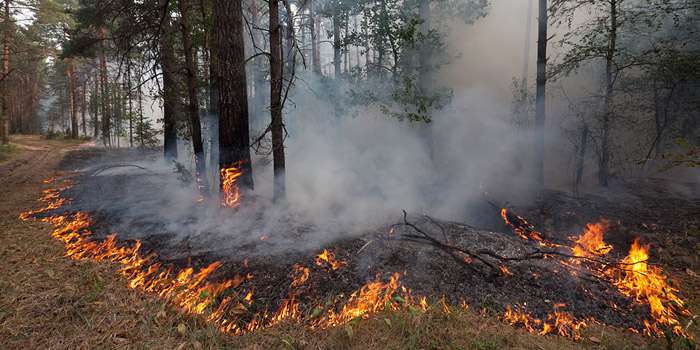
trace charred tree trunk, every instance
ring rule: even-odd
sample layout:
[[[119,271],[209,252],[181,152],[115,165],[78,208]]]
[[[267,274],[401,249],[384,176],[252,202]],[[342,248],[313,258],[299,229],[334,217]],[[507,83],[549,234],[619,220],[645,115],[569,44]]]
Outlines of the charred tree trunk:
[[[614,76],[613,78],[614,56],[616,52],[617,28],[618,28],[617,17],[617,0],[610,0],[610,13],[609,42],[605,58],[606,62],[605,75],[606,86],[605,89],[604,108],[602,118],[602,131],[598,179],[600,186],[607,187],[609,183],[610,140],[610,126],[612,114]]]
[[[201,131],[201,127],[199,113],[199,107],[197,87],[197,71],[196,64],[194,60],[194,47],[192,42],[191,27],[189,23],[189,0],[179,0],[180,21],[186,68],[188,99],[187,113],[189,121],[195,161],[196,175],[199,190],[201,194],[208,193],[208,188],[206,174],[206,166]]]
[[[217,69],[215,79],[218,88],[219,122],[219,168],[224,169],[237,166],[242,170],[242,174],[238,181],[240,189],[253,190],[253,177],[250,150],[249,122],[246,79],[243,22],[243,13],[241,1],[215,0],[214,5],[214,23],[217,53]],[[224,179],[219,178],[221,187]]]
[[[171,22],[169,9],[164,9],[167,13],[161,31],[159,50],[160,50],[160,63],[163,76],[163,122],[164,144],[164,159],[171,160],[177,159],[178,155],[177,142],[177,123],[178,119],[177,112],[177,101],[178,97],[176,83],[174,78],[175,66],[175,56],[173,48],[173,30]],[[168,0],[163,0],[163,6],[168,6]]]
[[[540,186],[544,186],[544,161],[545,115],[545,98],[547,50],[547,0],[539,0],[538,36],[537,53],[536,99],[535,131],[535,145],[534,149],[535,157],[535,177],[537,182]]]
[[[281,98],[282,90],[282,65],[281,38],[279,20],[279,8],[278,0],[270,0],[269,17],[270,61],[271,91],[271,126],[274,180],[273,199],[277,202],[283,201],[286,193],[285,186],[285,164],[283,127]]]
[[[3,60],[2,89],[2,108],[0,112],[0,137],[2,144],[9,144],[10,125],[9,106],[10,103],[8,85],[8,76],[10,72],[9,66],[10,44],[10,32],[12,27],[10,15],[10,0],[5,0],[4,13],[3,44]]]

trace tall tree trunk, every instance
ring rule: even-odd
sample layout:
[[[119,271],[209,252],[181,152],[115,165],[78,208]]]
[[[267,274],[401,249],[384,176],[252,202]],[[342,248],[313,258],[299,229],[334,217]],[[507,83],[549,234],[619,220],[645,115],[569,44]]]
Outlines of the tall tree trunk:
[[[534,149],[535,157],[535,177],[537,182],[540,186],[544,186],[544,162],[545,114],[545,98],[547,50],[547,31],[548,27],[547,22],[547,0],[539,0],[538,36],[537,55],[536,97],[536,104],[535,127],[534,133],[535,135]]]
[[[273,200],[277,202],[284,201],[286,192],[285,187],[285,160],[283,140],[283,125],[281,100],[282,88],[282,65],[281,38],[279,20],[279,11],[278,0],[270,0],[269,18],[270,64],[271,90],[271,125],[274,181],[273,192]]]
[[[253,190],[253,176],[250,152],[249,119],[248,110],[244,42],[243,37],[244,33],[242,21],[243,15],[241,1],[215,0],[214,5],[214,23],[217,53],[217,70],[215,78],[218,87],[219,121],[219,168],[224,169],[236,166],[242,170],[242,174],[238,181],[239,188]],[[220,178],[220,186],[223,186],[223,178]]]
[[[270,90],[266,86],[266,75],[265,77],[266,62],[264,57],[258,56],[252,60],[255,68],[253,71],[253,89],[254,87],[253,112],[249,122],[254,130],[259,129],[261,124],[266,124],[263,122],[267,119],[264,114],[266,106],[266,96]],[[253,25],[258,26],[260,25],[260,20],[258,14],[258,1],[252,0],[251,5],[251,20]],[[259,30],[254,30],[251,35],[257,46],[261,44],[262,38]],[[264,44],[260,49],[265,50]]]
[[[100,75],[102,114],[102,136],[104,147],[110,147],[111,143],[110,134],[111,126],[110,122],[111,118],[111,113],[107,80],[107,72],[105,52],[106,28],[101,28],[99,32],[100,38],[99,59],[100,71]]]
[[[179,0],[180,21],[186,68],[188,99],[188,114],[195,161],[196,176],[200,193],[203,195],[208,193],[208,189],[206,173],[206,163],[203,146],[199,113],[199,108],[197,86],[197,68],[194,59],[194,50],[191,33],[191,27],[189,23],[189,0]]]
[[[332,22],[333,28],[333,53],[334,75],[336,79],[340,78],[342,72],[341,69],[341,40],[340,36],[341,30],[341,19],[338,8],[339,4],[338,3],[334,3]]]
[[[533,0],[528,0],[528,5],[526,15],[526,23],[524,43],[523,54],[523,67],[521,77],[521,82],[520,86],[523,96],[527,96],[527,88],[528,76],[530,57],[530,48],[532,23],[532,14]]]
[[[610,137],[610,128],[613,99],[613,89],[614,81],[613,74],[614,56],[616,52],[617,28],[617,0],[610,0],[610,25],[608,35],[609,42],[605,57],[606,61],[605,78],[606,82],[604,104],[604,109],[602,119],[602,126],[601,152],[599,164],[599,171],[598,176],[600,186],[607,187],[609,183]]]
[[[9,144],[10,123],[9,112],[9,103],[10,105],[9,93],[8,76],[10,72],[9,64],[10,46],[10,32],[12,28],[10,13],[10,0],[5,0],[4,13],[3,44],[3,60],[2,89],[2,107],[0,113],[0,137],[2,144]]]
[[[214,26],[213,34],[208,37],[210,41],[209,46],[209,74],[210,78],[209,83],[209,93],[208,97],[209,101],[210,151],[209,156],[209,163],[212,169],[210,169],[211,189],[213,193],[218,191],[220,185],[218,179],[220,175],[219,166],[219,104],[219,98],[218,55],[218,47],[217,42],[218,38]],[[261,75],[259,71],[254,76]]]
[[[99,70],[96,70],[95,75],[93,82],[93,88],[92,95],[91,99],[94,104],[93,115],[92,113],[93,127],[93,138],[97,139],[99,133],[100,125],[98,117],[99,111],[99,105],[101,98],[99,98],[100,94],[100,81],[101,81],[100,77]]]
[[[138,105],[139,121],[137,125],[137,131],[140,145],[143,150],[145,147],[145,136],[144,134],[145,130],[145,126],[143,110],[143,98],[141,78],[141,74],[139,74],[137,78],[137,83],[138,87],[137,92],[137,101]]]
[[[70,136],[73,140],[78,138],[78,130],[77,107],[76,80],[75,75],[75,70],[73,62],[70,58],[67,61],[68,96],[68,100],[71,130]]]
[[[159,50],[160,50],[160,63],[163,76],[163,122],[164,144],[164,157],[167,161],[177,159],[178,155],[177,140],[177,122],[179,119],[177,113],[177,101],[178,97],[176,83],[174,78],[175,70],[175,55],[173,47],[173,31],[169,9],[164,9],[167,13],[161,31]],[[169,2],[166,0],[162,0],[162,6],[166,6]]]
[[[589,130],[587,124],[584,124],[582,129],[578,152],[577,153],[576,167],[573,191],[574,195],[578,195],[580,186],[582,182],[582,179],[586,154],[588,137]]]
[[[84,137],[87,137],[86,112],[87,112],[87,96],[86,98],[87,92],[87,87],[88,83],[87,80],[87,76],[86,76],[83,81],[81,88],[81,114],[82,128],[82,132]]]
[[[312,71],[318,75],[322,74],[321,70],[320,55],[319,37],[320,33],[320,19],[318,18],[314,7],[313,0],[309,0],[309,7],[310,15],[309,13],[311,34],[312,48]]]
[[[432,51],[428,42],[422,42],[419,51],[419,84],[422,94],[427,94],[432,90],[431,75],[431,57]],[[427,37],[430,31],[431,21],[431,17],[430,0],[421,0],[419,11],[421,21],[420,29],[421,33]]]
[[[127,113],[129,124],[129,146],[133,149],[133,108],[132,101],[131,70],[131,58],[127,58],[126,73],[126,85],[127,85],[126,89],[127,91],[126,96],[128,103],[128,108]]]

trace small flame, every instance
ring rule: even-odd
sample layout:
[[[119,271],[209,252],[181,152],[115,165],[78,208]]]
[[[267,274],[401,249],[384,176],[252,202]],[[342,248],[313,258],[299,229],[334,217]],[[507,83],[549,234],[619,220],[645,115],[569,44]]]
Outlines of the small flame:
[[[346,262],[341,260],[337,260],[334,253],[326,249],[324,249],[320,254],[316,256],[315,261],[316,266],[322,266],[326,265],[330,266],[332,270],[336,270],[348,264]]]
[[[506,208],[502,208],[500,213],[505,223],[512,228],[515,233],[523,239],[527,240],[531,239],[538,242],[543,245],[546,245],[546,243],[542,237],[542,234],[536,230],[533,225],[532,225],[523,218],[517,215],[511,214]]]
[[[574,240],[574,245],[572,248],[573,255],[579,257],[587,257],[592,255],[603,256],[607,254],[612,250],[612,246],[604,242],[603,238],[609,227],[609,222],[604,219],[597,223],[591,223],[587,224],[583,234]]]
[[[557,333],[559,335],[572,338],[577,341],[581,338],[580,331],[588,325],[585,320],[577,320],[570,314],[566,312],[558,310],[563,304],[555,304],[555,309],[553,313],[547,314],[545,321],[534,317],[530,314],[523,311],[511,308],[511,306],[507,306],[503,318],[507,322],[512,325],[518,325],[533,334],[544,335]]]
[[[222,168],[220,172],[222,184],[222,204],[224,207],[235,208],[240,205],[241,194],[240,189],[237,183],[237,179],[243,174],[239,164],[237,163],[232,166],[227,168]]]

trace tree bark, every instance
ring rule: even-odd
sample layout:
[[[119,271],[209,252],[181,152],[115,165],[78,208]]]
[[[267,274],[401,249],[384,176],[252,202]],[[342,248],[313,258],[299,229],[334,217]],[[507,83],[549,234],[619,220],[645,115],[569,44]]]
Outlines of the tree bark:
[[[539,0],[538,36],[537,55],[536,97],[536,104],[535,127],[534,133],[535,135],[534,149],[535,157],[535,175],[536,181],[540,186],[544,186],[544,167],[545,119],[545,98],[547,50],[547,0]]]
[[[132,97],[131,74],[131,59],[127,57],[126,74],[126,96],[128,104],[128,108],[127,113],[129,124],[129,146],[133,149],[133,112]]]
[[[179,119],[177,113],[177,101],[178,97],[176,83],[174,78],[175,66],[175,56],[173,46],[173,31],[169,9],[163,9],[166,11],[165,20],[161,29],[160,44],[160,63],[163,76],[163,122],[164,144],[164,158],[168,161],[177,159],[178,155],[177,140],[177,122]],[[168,0],[162,0],[162,6],[167,6]]]
[[[73,62],[71,59],[67,59],[67,66],[68,90],[70,120],[71,128],[71,132],[70,137],[73,139],[77,139],[79,130],[78,129],[78,124],[77,113],[78,109],[77,104],[77,84],[75,74],[75,70]]]
[[[604,102],[604,109],[602,119],[602,128],[601,151],[598,176],[600,186],[607,187],[609,183],[609,169],[610,147],[609,143],[610,133],[610,126],[613,98],[613,87],[614,83],[613,74],[614,56],[616,51],[617,29],[617,0],[610,0],[610,13],[609,42],[606,54],[606,67],[605,72],[606,86]]]
[[[202,139],[197,88],[197,71],[196,64],[194,60],[194,47],[192,42],[191,29],[189,22],[189,0],[179,0],[180,21],[186,68],[188,99],[188,106],[187,110],[194,153],[197,183],[201,194],[204,195],[208,193],[205,158]]]
[[[584,167],[586,153],[587,147],[588,134],[589,132],[588,125],[584,124],[582,129],[578,152],[577,155],[576,167],[574,185],[573,191],[575,195],[578,195],[580,186],[582,182],[582,178]]]
[[[276,202],[284,201],[286,192],[285,187],[285,160],[283,140],[283,127],[281,98],[282,90],[282,66],[281,37],[280,33],[278,0],[270,0],[269,17],[270,61],[271,91],[271,124],[274,180],[273,193],[273,200]]]
[[[9,98],[8,79],[7,79],[10,72],[9,65],[9,57],[10,53],[9,49],[10,43],[10,32],[12,28],[10,14],[10,0],[5,0],[4,13],[3,44],[3,71],[2,90],[2,107],[0,113],[0,137],[2,144],[9,144],[10,125],[9,110],[10,99]]]
[[[253,176],[250,152],[250,139],[244,43],[243,36],[243,13],[241,1],[217,0],[214,3],[214,31],[216,39],[217,57],[217,70],[214,79],[218,88],[219,132],[219,168],[223,169],[237,166],[242,170],[242,174],[238,181],[239,189],[253,190]],[[223,186],[223,179],[220,177],[220,186]]]
[[[318,75],[322,75],[321,68],[320,58],[319,41],[320,25],[320,21],[316,14],[314,9],[313,0],[309,0],[309,7],[310,15],[309,13],[311,33],[312,49],[312,72]]]
[[[97,139],[99,133],[100,125],[98,117],[99,110],[100,94],[100,83],[101,79],[99,77],[99,71],[95,71],[95,76],[93,82],[92,101],[94,104],[92,119],[93,119],[93,138]]]
[[[341,20],[338,8],[339,4],[334,2],[333,15],[332,19],[333,31],[333,55],[334,71],[334,75],[336,79],[340,78],[342,73],[341,68],[341,37],[340,39],[341,26],[340,22]]]
[[[82,130],[83,136],[87,137],[86,112],[87,112],[87,100],[86,93],[88,81],[87,83],[87,78],[86,76],[81,86],[81,112]]]
[[[100,38],[99,56],[100,74],[102,118],[102,136],[104,147],[111,147],[111,142],[110,135],[111,127],[110,123],[111,117],[111,113],[109,99],[109,95],[107,83],[107,72],[105,52],[106,28],[101,28],[99,32]]]

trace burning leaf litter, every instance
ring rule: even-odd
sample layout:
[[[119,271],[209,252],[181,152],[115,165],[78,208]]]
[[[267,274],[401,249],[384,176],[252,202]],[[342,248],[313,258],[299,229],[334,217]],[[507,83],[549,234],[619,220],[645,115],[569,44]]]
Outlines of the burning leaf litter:
[[[90,228],[95,225],[89,214],[83,212],[61,215],[48,215],[54,210],[60,208],[69,201],[60,194],[72,185],[68,180],[55,189],[45,190],[41,200],[46,206],[36,211],[20,214],[23,221],[35,217],[53,224],[52,236],[62,241],[70,258],[114,262],[122,265],[118,272],[127,278],[131,288],[158,295],[188,313],[200,315],[226,333],[239,334],[265,328],[287,320],[304,323],[313,329],[323,329],[344,324],[355,318],[366,318],[379,311],[412,308],[426,310],[429,306],[426,296],[414,296],[412,290],[400,282],[402,274],[394,272],[386,280],[380,275],[345,296],[340,294],[330,300],[315,303],[304,296],[304,291],[313,272],[303,264],[295,264],[290,272],[287,296],[280,300],[277,307],[262,306],[256,301],[254,285],[255,276],[249,273],[228,278],[218,278],[223,263],[217,261],[198,269],[192,267],[180,268],[163,264],[155,253],[142,253],[142,241],[136,240],[128,244],[118,243],[116,235],[110,235],[102,240],[95,238]],[[587,272],[614,285],[623,295],[634,299],[637,304],[649,306],[651,318],[643,320],[643,330],[648,335],[661,335],[667,327],[677,334],[685,335],[678,317],[690,315],[676,289],[669,285],[660,267],[647,265],[648,248],[635,241],[628,256],[616,264],[603,265],[594,259],[572,261],[582,262]],[[541,335],[554,334],[580,339],[580,331],[589,324],[601,322],[592,317],[577,318],[566,309],[565,303],[556,303],[552,311],[539,318],[526,311],[525,307],[507,305],[502,318],[505,322],[522,327],[530,332]],[[573,243],[567,248],[573,257],[605,257],[614,248],[603,240],[608,224],[602,221],[595,224],[589,224],[580,236],[571,239]],[[536,242],[543,247],[563,247],[548,241],[524,219],[503,209],[501,215],[519,237]],[[348,265],[348,261],[337,259],[333,251],[325,249],[314,258],[314,264],[328,271],[337,271]],[[240,195],[234,181],[240,174],[240,170],[229,170],[225,187],[224,205],[234,207],[239,204]],[[561,264],[564,269],[575,275],[584,267],[579,264]],[[450,313],[449,303],[443,294],[438,300],[443,312]],[[520,273],[502,265],[498,267],[506,278]],[[453,301],[463,308],[469,308],[465,300]]]

